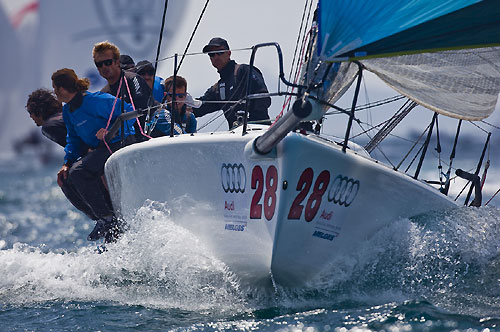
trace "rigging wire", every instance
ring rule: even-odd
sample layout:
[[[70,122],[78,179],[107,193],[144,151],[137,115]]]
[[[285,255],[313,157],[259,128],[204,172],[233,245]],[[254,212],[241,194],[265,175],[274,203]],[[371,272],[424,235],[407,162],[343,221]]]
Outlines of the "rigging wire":
[[[294,55],[291,66],[289,74],[288,81],[291,81],[292,74],[296,59],[298,49],[301,35],[302,27],[303,29],[304,20],[306,12],[307,5],[309,0],[306,0],[304,5],[304,9],[302,15],[301,24],[299,28],[299,32],[297,36],[296,44],[295,46]],[[287,87],[287,92],[289,88],[290,87]],[[285,106],[284,104],[283,107]]]
[[[366,80],[363,80],[363,84],[365,99],[366,97],[366,104],[370,104],[369,96],[368,91],[366,84]],[[373,123],[373,120],[371,112],[370,113],[371,108],[368,108],[369,112],[367,112],[367,117],[366,121],[371,124]]]
[[[166,14],[168,6],[168,0],[165,0],[164,9],[163,13],[161,29],[158,43],[156,55],[155,62],[153,77],[155,77],[156,76],[158,61],[159,56],[161,48],[161,46],[163,35],[164,28],[165,24]],[[150,99],[152,95],[152,91],[150,97]]]
[[[389,120],[376,134],[365,146],[365,148],[369,153],[376,146],[380,144],[392,131],[418,104],[408,99],[400,108]]]
[[[286,107],[288,106],[287,112],[288,112],[290,105],[290,101],[293,95],[291,94],[287,97],[285,97],[285,101],[281,111],[280,112],[276,118],[272,125],[282,116]],[[308,40],[309,39],[305,39],[303,44],[302,45],[300,53],[299,59],[302,59],[304,53],[305,45]],[[293,83],[296,84],[299,78],[299,73],[301,72],[296,72]],[[299,60],[301,64],[298,64],[299,67],[303,65],[303,61]],[[295,89],[295,87],[293,87],[291,91],[291,93],[293,93]],[[287,92],[289,91],[289,87],[287,85]]]
[[[476,127],[485,133],[488,134],[489,132],[480,126],[476,124],[476,123],[472,121],[468,121],[468,122]]]
[[[229,50],[233,53],[239,51],[243,51],[252,50],[252,47],[248,47],[244,48],[232,49]],[[200,52],[194,52],[190,53],[186,53],[186,57],[187,56],[204,55],[206,53]],[[175,54],[170,56],[169,56],[159,59],[158,62],[159,62],[175,58]]]
[[[185,49],[181,59],[177,67],[176,71],[179,71],[180,68],[186,55],[190,45],[193,39],[199,25],[207,7],[210,0],[207,0],[200,15],[193,31],[191,35],[187,45]]]
[[[163,36],[164,26],[165,28],[165,22],[168,5],[168,0],[165,0],[164,8],[163,12],[162,23],[159,37],[156,55],[154,65],[153,79],[156,75],[158,65],[158,61],[160,53],[162,40]],[[148,97],[148,105],[152,103],[153,99],[153,90],[152,88]],[[147,114],[146,113],[145,123],[149,122],[150,117],[149,110]]]
[[[309,23],[310,16],[311,10],[313,4],[313,0],[310,1],[306,20],[304,25],[304,16],[306,9],[308,1],[309,0],[306,0],[304,8],[302,20],[301,24],[301,29],[302,27],[303,25],[303,32],[300,31],[301,30],[300,28],[297,42],[302,34],[302,41],[301,43],[304,47],[307,36],[309,35],[307,27],[308,27]],[[303,52],[303,48],[302,48],[300,57],[296,64],[292,63],[292,67],[290,69],[289,81],[292,76],[291,74],[293,70],[293,66],[295,65],[295,70],[294,77],[298,77],[301,64],[299,66],[299,62],[302,57]],[[287,112],[289,111],[290,107],[290,103],[288,103]],[[284,102],[283,108],[284,109],[286,105],[286,98]],[[292,93],[295,89],[295,88],[294,86],[291,91]],[[287,92],[289,91],[289,87],[287,87]],[[283,114],[283,109],[282,111]]]
[[[355,111],[357,112],[360,111],[387,104],[400,100],[407,97],[401,95],[397,95],[397,96],[390,97],[385,99],[362,105],[356,107]],[[325,116],[332,115],[336,115],[342,113],[338,111],[331,111],[333,112],[329,112],[325,113]],[[344,109],[344,111],[348,112],[348,109]]]
[[[496,129],[499,129],[500,131],[500,127],[494,125],[485,121],[486,120],[482,120],[479,122],[481,122],[492,127]]]
[[[379,146],[377,146],[377,150],[379,151],[389,164],[394,167],[394,166],[382,149],[381,150]],[[365,130],[361,124],[360,122],[357,122],[358,125],[370,139],[371,140],[372,138],[368,133],[369,130]],[[353,138],[354,137],[351,137],[351,141]],[[370,124],[366,123],[369,125],[372,125]],[[387,121],[389,121],[388,119]]]

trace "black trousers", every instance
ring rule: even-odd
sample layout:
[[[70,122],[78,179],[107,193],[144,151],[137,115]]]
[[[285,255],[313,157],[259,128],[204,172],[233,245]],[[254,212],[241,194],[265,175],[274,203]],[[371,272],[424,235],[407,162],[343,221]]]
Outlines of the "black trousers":
[[[70,202],[79,210],[93,220],[101,219],[106,216],[113,215],[113,208],[109,193],[103,182],[104,168],[105,163],[111,154],[105,145],[101,144],[98,148],[92,151],[74,163],[69,170],[67,179],[63,181],[62,191]],[[113,152],[117,151],[121,146],[120,141],[109,145]],[[124,146],[135,142],[135,138],[131,135],[125,139]]]

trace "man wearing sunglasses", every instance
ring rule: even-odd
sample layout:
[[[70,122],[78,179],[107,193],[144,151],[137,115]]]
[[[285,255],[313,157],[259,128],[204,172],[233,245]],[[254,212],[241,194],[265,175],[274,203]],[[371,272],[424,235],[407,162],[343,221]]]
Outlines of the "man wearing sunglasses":
[[[174,135],[185,133],[196,133],[197,122],[191,107],[186,104],[190,101],[187,98],[191,99],[187,92],[187,83],[186,79],[180,76],[176,76],[175,93],[175,105],[172,105],[174,92],[173,85],[174,77],[172,76],[165,80],[164,84],[165,94],[165,101],[168,105],[168,110],[159,110],[153,117],[150,123],[152,129],[151,137],[169,136],[171,129],[171,116],[173,113],[174,119]],[[173,108],[175,112],[171,112]]]
[[[103,41],[94,45],[93,50],[93,56],[94,62],[101,76],[106,79],[108,83],[101,91],[110,94],[114,96],[118,95],[124,102],[134,105],[136,110],[145,109],[154,104],[154,100],[149,98],[151,94],[151,90],[144,79],[134,72],[121,69],[120,64],[120,52],[117,46],[107,41]],[[144,128],[144,122],[145,116],[139,117],[140,128],[136,121],[134,125],[136,139],[138,142],[146,140],[146,137],[142,135],[141,128]],[[118,91],[120,85],[120,81],[124,78],[122,82],[120,91]]]
[[[238,64],[230,58],[231,54],[227,41],[222,38],[217,37],[211,39],[207,45],[203,48],[203,52],[208,54],[212,64],[217,70],[220,76],[220,80],[206,91],[204,95],[198,99],[205,101],[216,101],[220,103],[203,103],[200,108],[194,109],[194,113],[196,117],[200,117],[206,114],[221,110],[223,111],[230,129],[238,125],[237,116],[237,112],[241,110],[244,111],[246,107],[246,103],[241,103],[236,105],[227,101],[238,101],[246,97],[247,91],[247,83],[250,66],[244,64]],[[270,97],[264,97],[262,98],[250,100],[249,117],[249,121],[254,121],[257,123],[270,124],[269,120],[268,109],[271,103]],[[268,93],[263,77],[259,69],[254,67],[252,71],[251,80],[251,89],[250,94],[263,93]]]

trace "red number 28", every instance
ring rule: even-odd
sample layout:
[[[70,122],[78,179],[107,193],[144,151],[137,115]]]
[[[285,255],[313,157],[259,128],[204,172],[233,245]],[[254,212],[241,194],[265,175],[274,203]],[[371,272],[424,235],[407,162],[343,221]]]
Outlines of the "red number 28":
[[[324,169],[319,175],[315,182],[312,193],[307,201],[305,208],[304,217],[307,222],[312,221],[316,215],[321,204],[323,194],[324,194],[328,186],[330,179],[330,172]],[[296,189],[299,193],[294,200],[290,208],[288,215],[288,219],[300,219],[304,207],[302,203],[307,196],[313,181],[314,174],[312,168],[308,168],[304,170],[299,179]]]
[[[278,187],[278,173],[276,167],[272,165],[267,169],[265,180],[264,182],[264,174],[262,168],[257,165],[252,169],[251,184],[251,188],[256,190],[252,198],[250,210],[250,219],[260,219],[262,216],[262,204],[259,203],[264,191],[264,184],[266,188],[263,201],[265,218],[268,220],[272,219],[274,215],[277,202],[276,192]]]

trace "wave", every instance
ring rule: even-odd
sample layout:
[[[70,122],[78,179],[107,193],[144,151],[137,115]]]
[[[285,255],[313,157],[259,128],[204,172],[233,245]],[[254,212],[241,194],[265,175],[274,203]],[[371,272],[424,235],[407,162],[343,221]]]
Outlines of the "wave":
[[[108,301],[129,305],[141,305],[153,308],[178,308],[192,311],[215,310],[232,310],[242,306],[243,302],[239,295],[238,283],[222,262],[211,256],[204,246],[190,233],[173,223],[169,218],[169,211],[159,203],[153,203],[139,210],[134,220],[130,221],[130,230],[116,243],[107,245],[107,251],[99,255],[92,246],[81,247],[75,252],[65,251],[45,252],[42,248],[16,243],[12,249],[0,250],[0,274],[4,276],[0,282],[0,303],[7,305],[24,305],[35,302],[58,301]]]
[[[97,255],[93,246],[83,246],[72,251],[65,249],[49,249],[16,242],[11,249],[0,250],[0,274],[6,276],[0,280],[0,304],[14,306],[47,301],[102,301],[128,305],[139,305],[152,308],[176,308],[195,312],[228,313],[258,317],[285,315],[299,311],[306,312],[315,308],[342,308],[371,307],[393,303],[429,303],[452,313],[481,316],[494,315],[500,310],[500,291],[498,287],[498,276],[500,272],[500,211],[494,207],[478,208],[457,208],[443,212],[426,214],[409,219],[400,219],[382,229],[350,255],[340,257],[315,279],[301,289],[288,289],[276,285],[273,289],[243,287],[225,264],[218,259],[202,241],[177,223],[168,204],[148,201],[129,222],[130,228],[117,243],[107,245],[107,251]],[[205,208],[194,205],[193,210]]]
[[[413,218],[397,220],[377,233],[354,252],[347,257],[340,257],[304,289],[296,290],[281,289],[283,298],[287,298],[286,305],[309,306],[310,302],[330,307],[339,307],[364,305],[373,306],[394,302],[401,303],[419,301],[427,301],[452,313],[479,316],[489,315],[496,316],[500,310],[500,291],[498,287],[498,277],[500,273],[500,210],[494,207],[473,208],[461,207],[446,211],[421,215]]]

